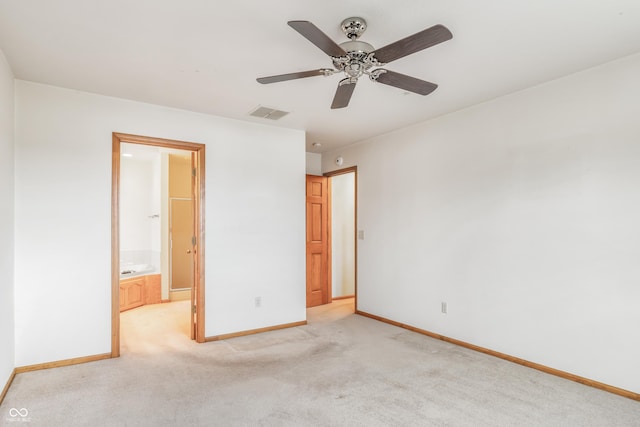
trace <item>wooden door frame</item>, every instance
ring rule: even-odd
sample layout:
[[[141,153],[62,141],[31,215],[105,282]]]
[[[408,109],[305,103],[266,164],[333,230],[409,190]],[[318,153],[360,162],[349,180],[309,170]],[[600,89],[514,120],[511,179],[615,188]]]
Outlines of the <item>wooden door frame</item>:
[[[357,166],[353,166],[346,168],[332,171],[324,173],[323,176],[328,177],[329,181],[328,207],[330,212],[332,205],[331,182],[332,177],[354,172],[354,256],[354,301],[356,313],[358,310],[358,233],[358,226],[357,222],[358,214],[358,206],[357,202],[358,188],[358,179]],[[332,262],[331,258],[332,254],[332,243],[331,236],[329,236],[329,247],[328,274],[331,274],[331,268]],[[330,222],[329,226],[332,227],[332,217],[329,217]],[[332,290],[331,286],[329,290],[332,298]]]
[[[198,281],[197,292],[194,297],[197,302],[195,314],[197,321],[195,340],[200,343],[205,342],[205,333],[204,329],[205,295],[204,234],[205,162],[205,145],[203,144],[128,134],[113,132],[112,137],[112,187],[111,210],[111,283],[112,287],[111,314],[112,320],[111,343],[111,357],[120,357],[120,324],[119,293],[120,271],[119,265],[120,251],[120,240],[119,236],[120,226],[119,204],[120,194],[120,149],[121,143],[129,143],[152,146],[185,150],[196,153],[198,165],[197,170],[197,182],[199,186],[196,190],[199,201],[198,207],[195,213],[197,246],[198,250],[193,259],[197,264],[197,277],[193,279]]]

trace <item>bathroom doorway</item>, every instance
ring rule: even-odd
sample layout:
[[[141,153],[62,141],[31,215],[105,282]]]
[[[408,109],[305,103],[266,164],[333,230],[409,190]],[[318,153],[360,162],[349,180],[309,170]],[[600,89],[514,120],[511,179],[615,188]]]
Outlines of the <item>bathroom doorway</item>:
[[[162,324],[168,312],[175,316],[175,307],[180,307],[179,321],[189,338],[204,343],[204,250],[203,246],[204,156],[204,145],[179,141],[113,133],[112,202],[112,357],[120,356],[121,312],[127,312],[124,324],[128,324],[133,313],[165,313],[152,324]]]

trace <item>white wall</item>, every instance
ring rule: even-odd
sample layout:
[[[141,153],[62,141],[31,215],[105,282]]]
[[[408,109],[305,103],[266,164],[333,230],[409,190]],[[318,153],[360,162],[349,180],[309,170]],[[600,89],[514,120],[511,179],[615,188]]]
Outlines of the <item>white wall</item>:
[[[304,183],[305,161],[303,132],[253,124],[21,81],[16,81],[16,364],[20,366],[110,352],[110,253],[111,135],[113,131],[202,143],[206,144],[205,259],[206,269],[206,313],[205,334],[209,336],[305,320],[304,221]],[[254,308],[255,296],[262,296],[262,308]]]
[[[0,51],[0,199],[0,341],[0,392],[8,380],[15,366],[14,313],[14,259],[15,255],[14,244],[14,105],[14,80],[12,72],[2,51]]]
[[[147,190],[151,192],[151,208],[147,217],[155,215],[161,215],[162,205],[162,175],[161,154],[157,153],[153,158],[152,165],[152,170],[151,187]],[[155,218],[150,218],[151,237],[150,248],[159,257],[154,262],[154,267],[159,268],[160,256],[162,248],[162,235],[161,230],[162,224],[159,216]]]
[[[159,242],[160,237],[159,218],[148,218],[155,214],[160,215],[160,181],[155,182],[156,165],[159,169],[159,153],[157,153],[158,160],[157,166],[151,158],[145,160],[132,157],[121,157],[120,189],[120,251],[146,251],[150,253],[154,250],[160,251],[159,247],[154,248],[154,243]],[[153,236],[157,232],[158,236]]]
[[[315,175],[322,175],[322,155],[318,153],[310,153],[306,152],[306,174]]]
[[[329,170],[336,155],[344,156],[345,166],[358,165],[358,226],[367,233],[358,246],[358,303],[361,310],[638,393],[640,389],[638,326],[640,322],[640,113],[640,54],[635,55],[389,134],[323,156],[323,166]],[[441,301],[448,302],[448,315],[440,313]]]
[[[355,291],[355,171],[331,177],[331,218],[332,248],[331,252],[332,292],[332,297],[354,295]]]

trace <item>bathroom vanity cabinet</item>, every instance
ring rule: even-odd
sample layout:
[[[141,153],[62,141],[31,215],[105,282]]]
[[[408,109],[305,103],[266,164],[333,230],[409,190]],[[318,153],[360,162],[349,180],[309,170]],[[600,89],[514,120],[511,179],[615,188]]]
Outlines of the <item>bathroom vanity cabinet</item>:
[[[155,304],[161,302],[161,287],[160,274],[140,276],[120,280],[120,312],[148,304]]]
[[[144,287],[145,281],[143,275],[142,277],[138,277],[126,279],[120,281],[120,310],[121,312],[126,310],[144,305]]]
[[[145,275],[145,304],[154,304],[161,303],[161,274],[155,274],[151,275]]]

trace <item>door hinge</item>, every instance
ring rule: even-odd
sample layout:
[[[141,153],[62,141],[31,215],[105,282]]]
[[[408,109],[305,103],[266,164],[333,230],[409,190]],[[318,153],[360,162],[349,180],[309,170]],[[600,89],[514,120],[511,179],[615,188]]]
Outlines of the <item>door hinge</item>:
[[[196,237],[194,236],[192,236],[192,246],[195,246],[197,242]]]
[[[193,168],[192,171],[192,176],[195,177],[197,176],[196,172],[196,168]]]
[[[196,307],[194,304],[192,307],[192,313],[195,314],[196,314]]]

